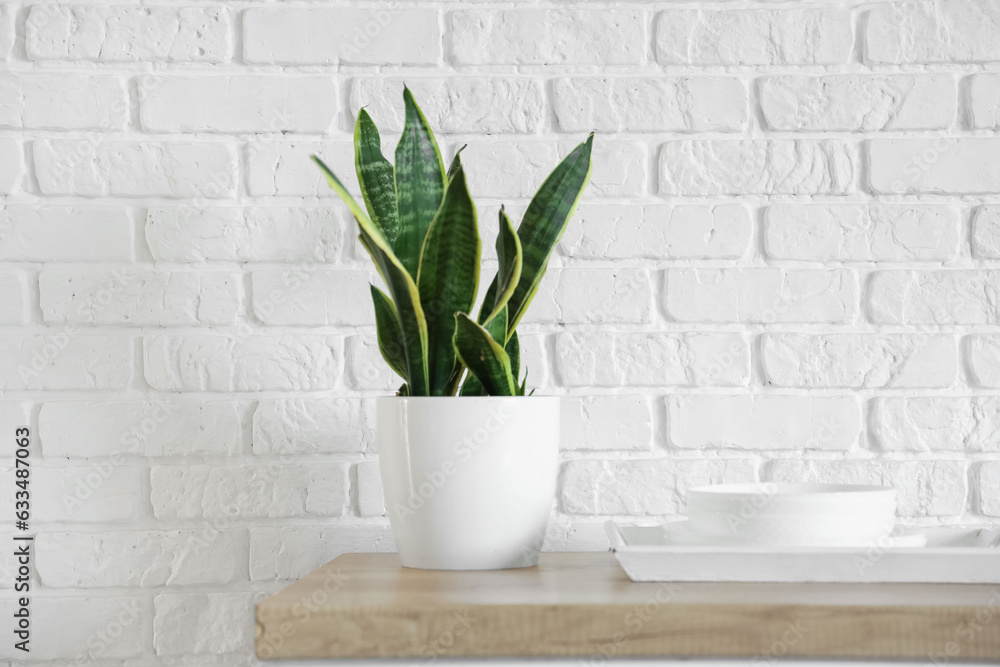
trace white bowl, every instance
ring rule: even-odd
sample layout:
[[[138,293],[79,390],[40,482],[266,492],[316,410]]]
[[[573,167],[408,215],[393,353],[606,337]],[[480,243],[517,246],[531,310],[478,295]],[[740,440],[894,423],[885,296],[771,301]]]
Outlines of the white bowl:
[[[831,484],[786,484],[761,483],[707,486],[689,490],[687,510],[692,530],[700,534],[738,544],[781,546],[866,546],[887,539],[895,524],[896,490],[890,487]]]

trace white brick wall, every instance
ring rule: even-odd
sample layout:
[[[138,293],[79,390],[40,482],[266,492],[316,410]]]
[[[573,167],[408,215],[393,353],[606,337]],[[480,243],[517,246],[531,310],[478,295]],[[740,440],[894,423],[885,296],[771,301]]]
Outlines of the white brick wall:
[[[900,486],[900,515],[921,524],[1000,521],[1000,53],[998,0],[842,1],[797,3],[539,0],[535,2],[128,0],[113,3],[12,1],[0,3],[0,429],[29,424],[34,431],[37,659],[50,664],[249,664],[253,601],[343,552],[392,550],[374,442],[374,400],[399,385],[378,357],[367,285],[376,278],[349,218],[308,156],[317,152],[355,189],[351,139],[356,110],[364,105],[380,125],[389,154],[402,128],[400,90],[408,84],[437,132],[447,160],[461,144],[491,260],[498,207],[520,214],[545,175],[588,131],[597,130],[593,181],[521,330],[522,356],[533,387],[564,397],[563,469],[548,547],[603,550],[605,517],[656,523],[682,514],[685,489],[708,482],[763,480],[876,482]],[[0,614],[9,618],[10,582],[3,579]],[[0,662],[24,660],[3,644]]]

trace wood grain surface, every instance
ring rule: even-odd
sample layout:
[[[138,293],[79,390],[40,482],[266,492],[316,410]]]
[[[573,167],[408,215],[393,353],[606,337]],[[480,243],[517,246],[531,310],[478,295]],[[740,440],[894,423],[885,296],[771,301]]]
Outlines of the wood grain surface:
[[[583,656],[599,660],[625,656],[778,658],[791,657],[936,659],[940,662],[1000,661],[1000,587],[986,585],[894,584],[633,583],[626,577],[611,553],[545,553],[536,568],[478,572],[444,572],[402,568],[395,554],[344,554],[256,605],[256,651],[261,659],[415,657]]]

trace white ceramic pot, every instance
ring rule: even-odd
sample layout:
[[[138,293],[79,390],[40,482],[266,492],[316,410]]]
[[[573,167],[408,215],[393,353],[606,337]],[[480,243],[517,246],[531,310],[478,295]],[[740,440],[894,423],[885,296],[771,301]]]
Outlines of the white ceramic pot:
[[[560,401],[558,397],[384,397],[376,400],[376,434],[386,507],[403,566],[416,568],[451,570],[476,570],[524,567],[536,565],[557,489]]]

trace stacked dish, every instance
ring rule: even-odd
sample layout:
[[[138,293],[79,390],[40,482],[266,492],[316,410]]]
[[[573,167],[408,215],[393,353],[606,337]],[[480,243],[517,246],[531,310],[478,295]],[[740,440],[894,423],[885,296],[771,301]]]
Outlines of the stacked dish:
[[[688,491],[687,521],[664,525],[665,536],[675,543],[722,546],[851,547],[878,544],[889,538],[895,526],[896,504],[896,490],[890,487],[830,484],[787,484],[761,483],[706,486]]]

